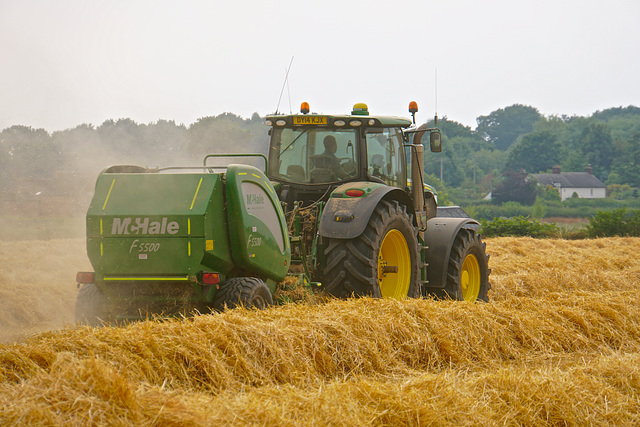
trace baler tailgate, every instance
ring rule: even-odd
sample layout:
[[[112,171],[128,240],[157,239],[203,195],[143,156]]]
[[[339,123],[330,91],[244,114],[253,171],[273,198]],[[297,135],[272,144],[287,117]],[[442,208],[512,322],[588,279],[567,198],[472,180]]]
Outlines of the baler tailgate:
[[[219,174],[207,173],[164,174],[158,173],[102,173],[98,179],[94,196],[87,215],[87,244],[89,257],[99,278],[113,276],[122,277],[176,275],[183,277],[192,276],[203,270],[210,270],[226,273],[232,264],[228,246],[228,234],[225,216],[212,214],[224,209],[224,184]]]
[[[204,237],[166,237],[88,238],[88,251],[101,255],[93,259],[96,269],[106,275],[113,275],[166,274],[171,275],[182,274],[186,275],[189,271],[189,266],[195,263],[200,264],[206,244]]]

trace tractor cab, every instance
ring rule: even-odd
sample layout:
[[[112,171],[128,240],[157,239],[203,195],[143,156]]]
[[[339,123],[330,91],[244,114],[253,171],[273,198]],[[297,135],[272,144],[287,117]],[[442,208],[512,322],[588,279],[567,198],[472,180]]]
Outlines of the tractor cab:
[[[294,195],[294,200],[318,200],[327,190],[348,182],[376,182],[407,191],[407,163],[409,156],[405,153],[406,131],[413,127],[412,120],[398,117],[370,116],[367,105],[360,103],[355,105],[350,115],[331,115],[309,114],[309,106],[305,101],[301,108],[301,114],[267,116],[267,125],[272,126],[270,133],[269,166],[267,174],[270,179],[281,184],[286,199]]]

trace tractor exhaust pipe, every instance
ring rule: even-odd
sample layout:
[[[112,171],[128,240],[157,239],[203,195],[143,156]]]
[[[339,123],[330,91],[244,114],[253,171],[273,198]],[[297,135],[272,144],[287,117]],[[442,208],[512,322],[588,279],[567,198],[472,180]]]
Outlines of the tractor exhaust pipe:
[[[426,124],[421,124],[414,135],[411,153],[411,177],[413,198],[416,211],[416,219],[419,229],[426,229],[426,210],[424,196],[424,182],[423,178],[424,170],[424,147],[421,140],[426,131]],[[420,232],[422,237],[422,232]]]

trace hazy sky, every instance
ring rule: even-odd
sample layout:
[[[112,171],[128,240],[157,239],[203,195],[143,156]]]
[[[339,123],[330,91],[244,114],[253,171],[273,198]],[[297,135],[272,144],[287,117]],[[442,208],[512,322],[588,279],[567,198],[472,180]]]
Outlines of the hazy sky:
[[[640,105],[640,1],[539,0],[479,1],[463,0],[419,1],[394,0],[340,1],[182,1],[0,0],[0,129],[19,124],[55,131],[87,123],[99,125],[106,119],[129,118],[144,124],[164,118],[188,125],[199,118],[229,111],[249,118],[254,111],[262,115],[275,112],[288,64],[294,59],[279,111],[297,111],[302,100],[310,103],[312,112],[347,113],[355,102],[366,102],[373,113],[406,116],[408,102],[416,99],[421,109],[418,117],[422,122],[433,115],[435,107],[435,72],[437,68],[437,113],[475,128],[477,117],[518,102],[536,107],[544,114],[588,115],[597,110],[617,106]]]

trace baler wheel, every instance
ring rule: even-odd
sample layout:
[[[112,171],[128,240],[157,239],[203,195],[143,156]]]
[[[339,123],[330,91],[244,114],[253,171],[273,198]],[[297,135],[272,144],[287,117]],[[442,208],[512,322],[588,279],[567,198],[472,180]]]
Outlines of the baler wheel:
[[[220,288],[217,292],[214,303],[214,310],[222,311],[228,308],[234,308],[239,306],[252,307],[259,309],[263,309],[273,304],[273,299],[270,291],[264,282],[260,279],[252,277],[235,277],[228,280],[221,284]]]
[[[108,321],[105,308],[106,298],[98,286],[92,283],[82,285],[77,296],[75,308],[75,322],[95,327],[103,325],[104,323]]]

